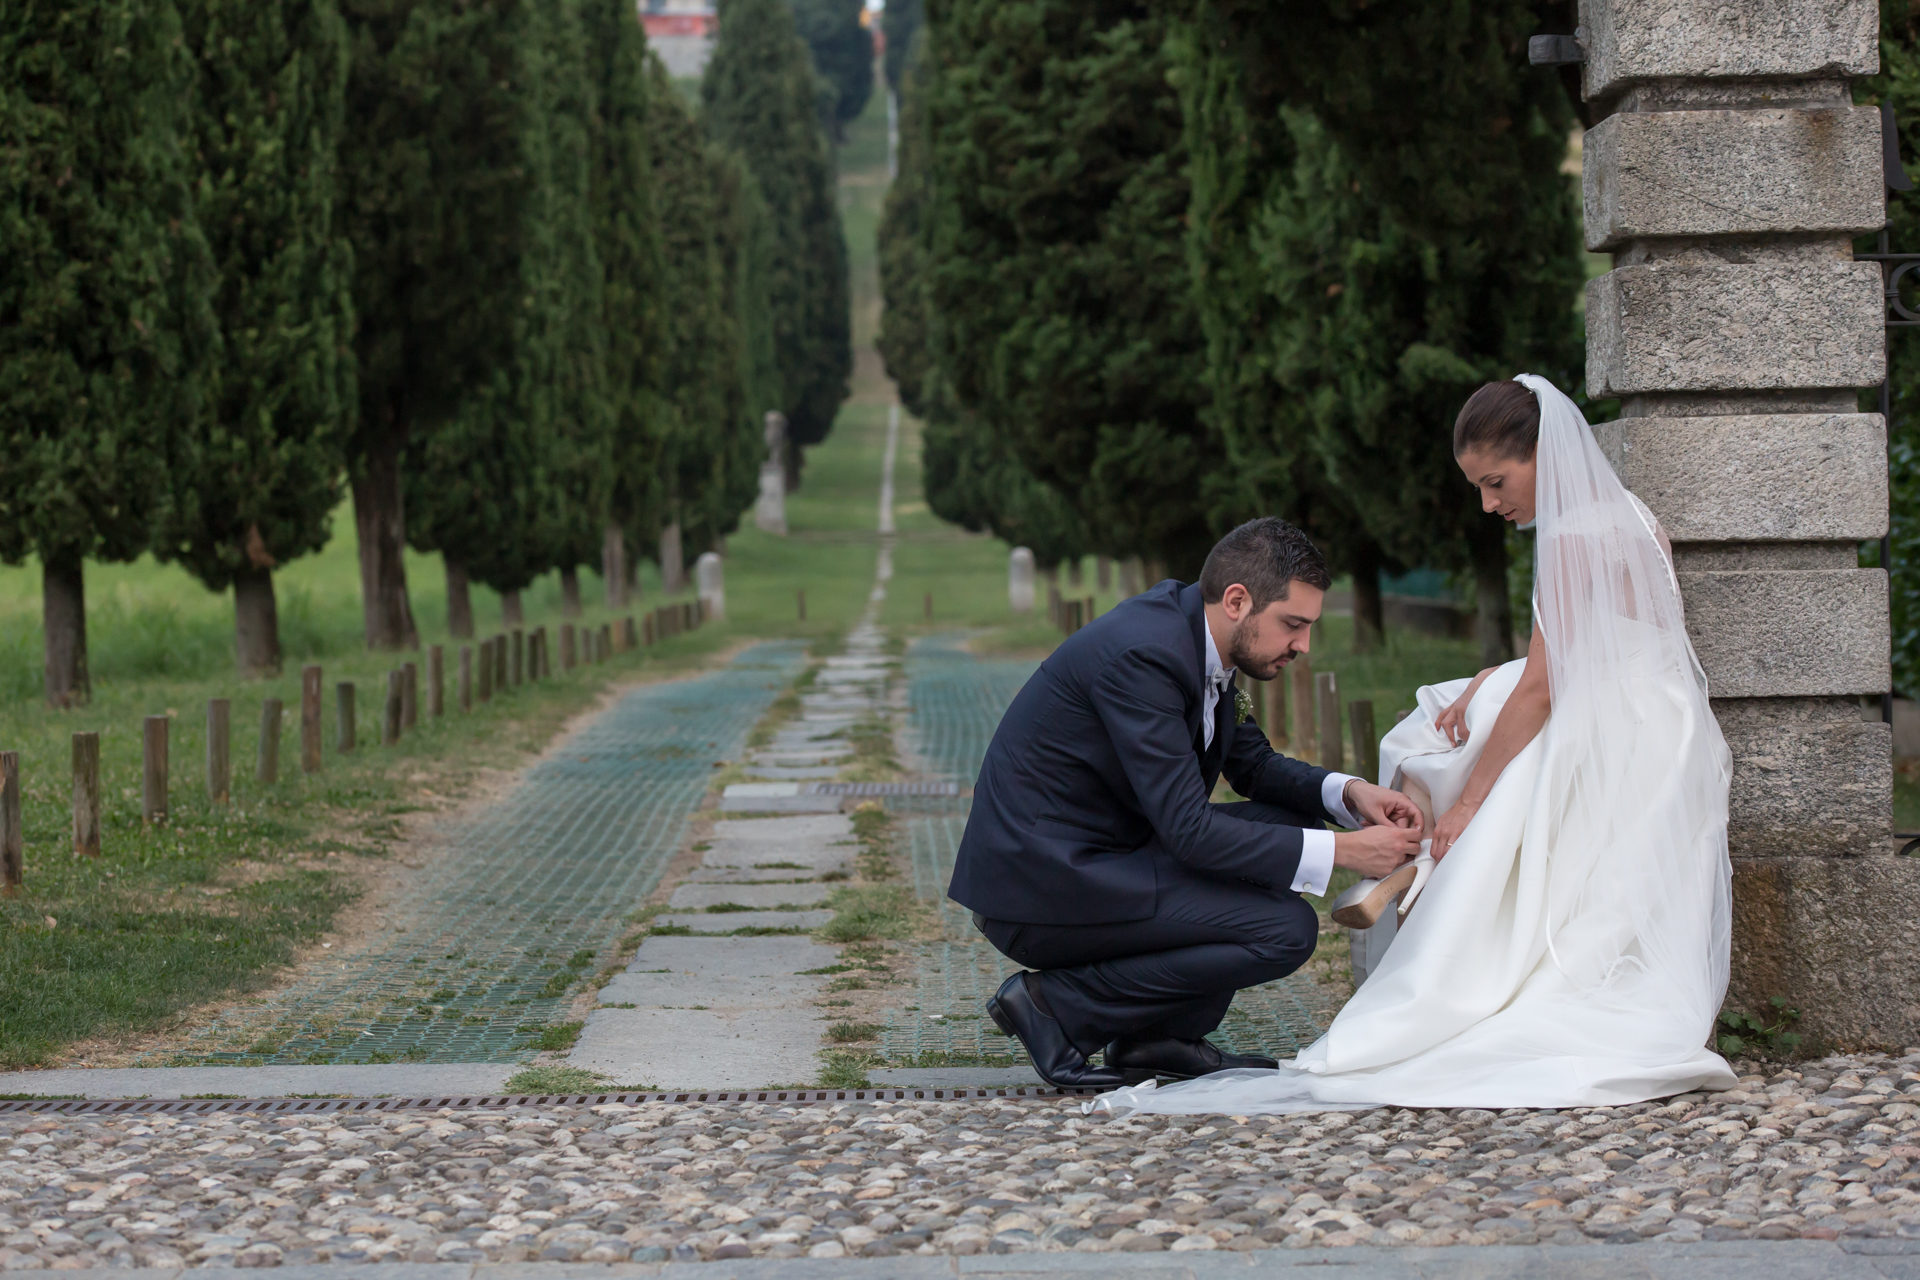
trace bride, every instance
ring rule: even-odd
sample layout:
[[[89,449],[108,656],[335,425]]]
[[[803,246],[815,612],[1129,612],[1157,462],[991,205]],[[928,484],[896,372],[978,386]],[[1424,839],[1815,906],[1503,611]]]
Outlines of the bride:
[[[1406,913],[1390,948],[1321,1038],[1277,1071],[1226,1071],[1158,1089],[1150,1083],[1103,1094],[1089,1111],[1246,1114],[1391,1105],[1486,1108],[1615,1105],[1736,1082],[1725,1060],[1706,1047],[1726,988],[1730,937],[1730,870],[1726,840],[1730,756],[1709,707],[1705,679],[1687,637],[1669,546],[1651,514],[1615,477],[1575,404],[1544,379],[1528,375],[1482,387],[1465,404],[1455,425],[1455,456],[1488,512],[1537,530],[1533,637],[1526,657],[1466,679],[1419,690],[1418,709],[1381,742],[1381,779],[1420,802],[1431,826],[1431,856],[1376,885],[1358,885],[1344,914],[1366,916],[1397,894]]]

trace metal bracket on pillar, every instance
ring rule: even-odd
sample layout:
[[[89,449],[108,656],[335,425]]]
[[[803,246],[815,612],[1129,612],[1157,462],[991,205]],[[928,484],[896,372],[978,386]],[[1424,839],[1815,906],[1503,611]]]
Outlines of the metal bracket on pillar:
[[[1908,191],[1913,189],[1913,184],[1903,165],[1900,155],[1898,127],[1893,106],[1883,101],[1879,107],[1882,127],[1883,149],[1883,174],[1885,187],[1892,191]]]
[[[1587,55],[1584,46],[1585,28],[1578,28],[1574,34],[1539,34],[1529,38],[1528,53],[1530,64],[1538,66],[1567,65],[1585,63]]]

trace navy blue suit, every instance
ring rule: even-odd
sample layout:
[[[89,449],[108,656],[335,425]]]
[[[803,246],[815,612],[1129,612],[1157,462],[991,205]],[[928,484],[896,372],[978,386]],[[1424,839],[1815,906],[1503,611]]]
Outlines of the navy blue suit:
[[[1327,816],[1319,791],[1327,771],[1278,755],[1255,723],[1235,725],[1232,695],[1214,700],[1206,685],[1201,588],[1168,580],[1121,604],[1065,641],[1028,681],[1006,711],[983,762],[948,896],[972,910],[983,933],[1007,956],[1041,972],[1041,994],[1076,1045],[1089,1054],[1116,1036],[1198,1039],[1217,1026],[1236,990],[1290,973],[1311,954],[1318,930],[1314,910],[1293,892],[1304,827],[1322,827]],[[1216,806],[1208,798],[1222,774],[1246,802]],[[1211,745],[1204,745],[1201,716],[1215,716]]]

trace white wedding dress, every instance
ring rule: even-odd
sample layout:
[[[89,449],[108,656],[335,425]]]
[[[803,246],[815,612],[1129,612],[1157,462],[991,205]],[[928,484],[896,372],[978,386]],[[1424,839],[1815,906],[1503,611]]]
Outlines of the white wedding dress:
[[[1546,726],[1509,764],[1458,841],[1440,862],[1379,963],[1322,1037],[1277,1071],[1231,1071],[1159,1088],[1149,1084],[1116,1090],[1087,1105],[1095,1111],[1239,1114],[1399,1106],[1507,1108],[1626,1104],[1694,1089],[1731,1088],[1736,1076],[1708,1044],[1727,983],[1731,879],[1726,846],[1728,752],[1707,704],[1705,682],[1683,629],[1677,585],[1646,510],[1613,476],[1576,407],[1543,379],[1522,376],[1543,404],[1537,474],[1536,625],[1544,629],[1553,702]],[[1417,709],[1381,742],[1381,783],[1405,790],[1434,819],[1459,797],[1525,660],[1498,667],[1468,704],[1468,739],[1454,748],[1433,722],[1466,688],[1466,679],[1420,689]]]

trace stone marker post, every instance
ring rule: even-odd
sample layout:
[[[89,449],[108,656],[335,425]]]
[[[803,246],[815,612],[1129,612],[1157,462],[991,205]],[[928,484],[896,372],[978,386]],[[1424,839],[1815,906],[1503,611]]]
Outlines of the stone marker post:
[[[1715,0],[1580,0],[1585,90],[1596,123],[1583,141],[1585,230],[1588,249],[1612,254],[1613,269],[1587,286],[1587,383],[1592,396],[1621,398],[1621,419],[1595,429],[1624,482],[1651,507],[1671,538],[1689,626],[1733,760],[1730,839],[1734,868],[1734,951],[1729,1006],[1758,1013],[1777,995],[1802,1011],[1800,1029],[1821,1046],[1907,1045],[1920,1036],[1920,967],[1912,962],[1912,928],[1920,909],[1920,863],[1891,856],[1889,731],[1861,703],[1890,685],[1886,575],[1858,567],[1856,547],[1887,528],[1885,423],[1857,410],[1856,391],[1884,378],[1882,284],[1876,264],[1852,261],[1852,240],[1885,220],[1880,128],[1875,107],[1851,105],[1849,78],[1877,71],[1878,10],[1872,0],[1782,0],[1734,6]]]
[[[1035,604],[1035,560],[1032,551],[1025,547],[1016,547],[1010,552],[1008,590],[1010,609],[1017,613],[1031,613]]]
[[[700,602],[706,608],[706,617],[716,620],[723,619],[725,615],[724,568],[722,557],[713,551],[706,551],[698,557],[695,568],[697,592]]]
[[[786,482],[787,421],[783,413],[769,410],[763,417],[767,455],[759,470],[759,487],[754,516],[756,529],[784,537],[788,531],[784,505]]]

